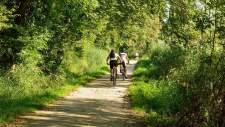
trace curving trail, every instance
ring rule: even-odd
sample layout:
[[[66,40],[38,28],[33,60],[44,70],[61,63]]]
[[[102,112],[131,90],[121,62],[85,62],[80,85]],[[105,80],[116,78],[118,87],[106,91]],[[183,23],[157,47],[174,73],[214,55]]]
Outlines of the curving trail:
[[[127,99],[125,98],[127,89],[131,82],[130,78],[123,82],[121,76],[118,80],[116,86],[112,86],[112,84],[109,80],[109,75],[105,75],[104,77],[95,80],[91,82],[85,87],[80,88],[76,91],[72,93],[68,96],[58,101],[54,104],[51,104],[48,109],[44,110],[37,111],[20,117],[20,121],[8,126],[9,127],[70,127],[143,127],[142,120],[138,119],[133,114],[129,109],[129,105]],[[128,74],[131,75],[136,61],[132,61],[131,65],[128,66]]]

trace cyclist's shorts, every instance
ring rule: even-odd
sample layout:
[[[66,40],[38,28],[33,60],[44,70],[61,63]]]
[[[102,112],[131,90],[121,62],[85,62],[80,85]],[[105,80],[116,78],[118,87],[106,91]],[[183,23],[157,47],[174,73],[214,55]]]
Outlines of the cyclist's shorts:
[[[117,66],[117,60],[110,60],[110,69],[114,69],[112,68]]]

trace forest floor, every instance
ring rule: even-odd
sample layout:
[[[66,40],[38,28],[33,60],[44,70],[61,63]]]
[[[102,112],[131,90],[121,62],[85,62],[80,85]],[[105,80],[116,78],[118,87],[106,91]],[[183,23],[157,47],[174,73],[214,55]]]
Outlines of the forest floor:
[[[92,81],[85,86],[80,88],[69,95],[57,101],[53,104],[51,104],[45,109],[26,114],[17,118],[13,123],[6,126],[9,127],[147,127],[144,123],[144,119],[140,116],[130,109],[127,93],[128,88],[131,83],[131,75],[134,69],[136,61],[131,61],[131,65],[128,65],[128,70],[129,78],[123,81],[120,75],[117,81],[117,85],[113,86],[111,81],[109,79],[109,73],[101,78]]]

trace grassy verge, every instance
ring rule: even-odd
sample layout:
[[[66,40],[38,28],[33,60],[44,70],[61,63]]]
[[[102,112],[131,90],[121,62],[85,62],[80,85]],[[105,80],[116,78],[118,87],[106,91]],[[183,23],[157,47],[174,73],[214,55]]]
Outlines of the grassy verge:
[[[167,95],[172,93],[173,88],[165,88],[161,86],[157,87],[152,84],[143,82],[134,82],[134,83],[129,89],[131,104],[131,105],[136,112],[141,114],[145,116],[146,121],[150,127],[171,127],[175,126],[176,122],[176,120],[173,116],[173,112],[176,112],[177,108],[176,103],[176,97],[174,101],[172,95]],[[175,105],[174,107],[171,105]],[[170,111],[173,110],[175,111]]]
[[[146,59],[142,59],[137,63],[135,71],[133,77],[133,83],[129,88],[129,96],[131,101],[131,105],[135,111],[140,113],[144,115],[146,121],[150,127],[171,127],[175,126],[176,122],[176,119],[172,116],[175,114],[179,111],[179,106],[180,98],[176,97],[177,92],[179,92],[179,90],[176,85],[168,81],[159,79],[160,73],[158,69],[152,63],[151,65],[151,61]]]
[[[164,45],[160,46],[152,47],[151,51],[148,56],[144,57],[137,63],[133,76],[133,84],[129,88],[129,95],[131,102],[131,106],[138,112],[145,115],[146,121],[150,127],[175,127],[177,122],[177,114],[181,109],[182,96],[179,95],[183,92],[181,86],[172,81],[167,77],[173,68],[178,65],[179,60],[182,52],[179,51],[179,49],[175,50],[172,50]]]
[[[106,67],[105,67],[93,72],[89,72],[78,75],[72,75],[65,81],[60,85],[52,85],[52,87],[49,87],[43,88],[38,92],[34,94],[30,94],[33,96],[24,96],[19,98],[13,99],[3,99],[5,98],[0,99],[0,125],[3,125],[12,120],[17,116],[27,112],[29,112],[46,107],[48,104],[53,102],[59,98],[64,96],[75,90],[80,86],[84,85],[88,82],[105,74],[106,70]]]

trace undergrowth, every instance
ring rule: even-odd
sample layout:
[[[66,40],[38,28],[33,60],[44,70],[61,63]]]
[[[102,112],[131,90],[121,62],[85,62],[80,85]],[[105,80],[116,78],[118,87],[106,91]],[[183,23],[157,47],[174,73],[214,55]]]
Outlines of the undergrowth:
[[[175,82],[172,81],[167,78],[168,75],[173,68],[179,66],[182,62],[182,50],[178,47],[174,47],[173,51],[171,48],[165,44],[156,44],[152,46],[150,52],[137,62],[133,76],[133,83],[129,89],[129,93],[131,104],[134,109],[140,110],[146,112],[146,121],[150,127],[172,127],[176,126],[177,120],[175,116],[181,109],[181,105],[183,98],[179,94],[183,92],[183,88]]]
[[[31,61],[36,61],[35,58],[30,57],[29,62],[16,65],[11,66],[13,67],[7,71],[1,71],[2,75],[0,77],[0,125],[3,125],[8,122],[12,120],[17,116],[37,109],[41,109],[45,107],[50,103],[56,100],[60,97],[62,97],[75,90],[80,86],[85,85],[89,81],[94,79],[104,74],[108,69],[105,64],[106,51],[99,49],[89,48],[84,55],[79,57],[72,52],[69,54],[65,54],[61,65],[58,66],[58,70],[54,73],[49,74],[41,72],[41,67],[39,67]]]

